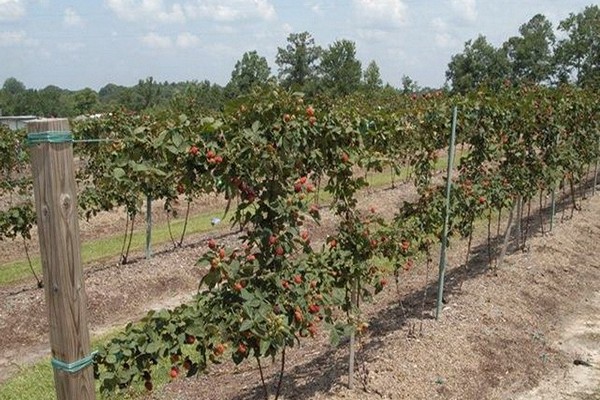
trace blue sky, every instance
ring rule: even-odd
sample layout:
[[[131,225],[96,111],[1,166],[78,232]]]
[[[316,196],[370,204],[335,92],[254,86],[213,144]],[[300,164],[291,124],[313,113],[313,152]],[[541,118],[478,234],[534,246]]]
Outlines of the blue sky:
[[[358,57],[365,68],[371,59],[378,63],[384,81],[399,87],[403,75],[409,76],[423,86],[440,87],[444,82],[446,68],[451,56],[463,50],[464,42],[483,33],[496,47],[511,36],[517,35],[519,26],[538,13],[542,13],[556,25],[570,13],[581,12],[591,1],[568,0],[235,0],[0,0],[0,85],[7,77],[15,77],[29,88],[42,88],[50,84],[74,90],[88,87],[97,90],[109,82],[130,86],[149,76],[159,81],[208,80],[223,85],[227,83],[235,63],[245,51],[255,50],[267,59],[273,73],[277,73],[275,62],[277,47],[284,47],[289,33],[309,31],[319,45],[325,47],[339,39],[349,39],[356,43]]]

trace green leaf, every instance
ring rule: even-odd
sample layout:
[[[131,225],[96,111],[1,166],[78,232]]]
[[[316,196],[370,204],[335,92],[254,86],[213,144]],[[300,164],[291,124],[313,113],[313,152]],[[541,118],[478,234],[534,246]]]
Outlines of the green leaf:
[[[151,353],[149,354],[157,353],[160,349],[161,347],[159,343],[155,342],[151,342],[147,345],[146,349],[146,353]]]
[[[240,326],[240,332],[246,331],[251,329],[254,325],[254,324],[253,320],[249,319],[245,319]]]
[[[126,174],[125,170],[122,168],[121,168],[118,167],[113,170],[113,177],[118,180],[121,180]]]

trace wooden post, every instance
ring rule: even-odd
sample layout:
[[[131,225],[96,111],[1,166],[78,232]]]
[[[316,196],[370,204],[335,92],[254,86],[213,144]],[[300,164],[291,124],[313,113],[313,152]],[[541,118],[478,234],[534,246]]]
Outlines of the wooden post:
[[[87,312],[87,304],[81,260],[78,218],[78,205],[74,171],[72,142],[68,119],[43,119],[28,123],[28,140],[31,150],[33,179],[45,295],[49,316],[51,354],[54,368],[54,378],[58,400],[80,400],[95,399],[95,389],[91,362]]]

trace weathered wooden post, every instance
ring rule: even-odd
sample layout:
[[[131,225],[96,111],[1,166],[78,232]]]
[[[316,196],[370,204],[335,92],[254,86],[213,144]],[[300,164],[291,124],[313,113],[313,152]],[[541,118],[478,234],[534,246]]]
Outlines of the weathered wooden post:
[[[95,399],[94,384],[87,313],[87,303],[81,261],[78,219],[78,206],[73,161],[72,137],[67,119],[42,119],[27,123],[28,141],[31,151],[34,190],[46,302],[49,314],[50,338],[52,361],[57,400],[80,400]]]

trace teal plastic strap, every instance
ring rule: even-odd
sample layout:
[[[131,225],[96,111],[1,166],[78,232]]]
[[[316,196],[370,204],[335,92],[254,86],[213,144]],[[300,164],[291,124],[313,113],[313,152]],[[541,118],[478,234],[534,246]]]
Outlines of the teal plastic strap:
[[[95,143],[112,142],[116,142],[120,140],[114,139],[77,139],[72,141],[75,143]]]
[[[29,133],[27,136],[27,142],[29,146],[44,143],[69,143],[73,141],[71,132],[61,131],[52,131],[50,132],[43,132]]]
[[[50,361],[54,369],[64,371],[70,373],[75,373],[92,364],[94,358],[98,351],[94,351],[89,355],[79,360],[75,361],[71,363],[66,363],[62,361],[58,360],[54,358]]]

